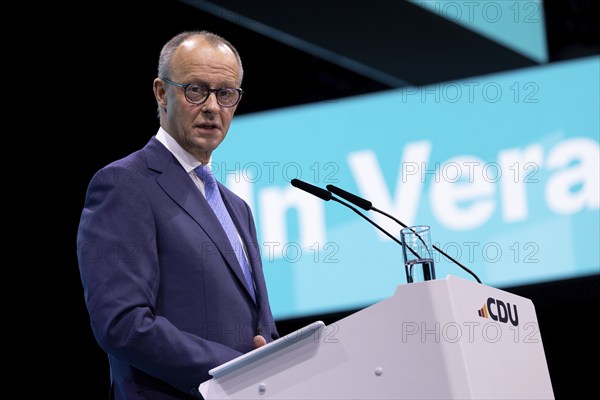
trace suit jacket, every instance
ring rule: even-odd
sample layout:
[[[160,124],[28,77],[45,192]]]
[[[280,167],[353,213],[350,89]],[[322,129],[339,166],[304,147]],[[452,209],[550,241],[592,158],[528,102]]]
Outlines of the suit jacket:
[[[209,205],[178,161],[155,137],[144,148],[100,170],[93,178],[88,189],[78,232],[78,257],[85,298],[95,336],[101,347],[108,353],[111,371],[111,399],[183,399],[198,395],[197,386],[209,378],[208,370],[251,350],[254,336],[260,333],[269,341],[278,337],[269,304],[252,214],[247,204],[220,183],[219,188],[226,206],[246,247],[256,286],[256,304],[252,299],[235,254],[224,231]]]

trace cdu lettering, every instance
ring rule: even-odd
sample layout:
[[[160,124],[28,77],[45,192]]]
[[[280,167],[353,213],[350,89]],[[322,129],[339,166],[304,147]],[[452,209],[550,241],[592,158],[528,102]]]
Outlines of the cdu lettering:
[[[503,301],[495,299],[491,297],[487,299],[487,307],[489,314],[490,318],[496,321],[504,323],[510,322],[513,326],[518,326],[518,316],[517,309],[516,305],[512,305],[512,308],[510,303],[504,303]]]

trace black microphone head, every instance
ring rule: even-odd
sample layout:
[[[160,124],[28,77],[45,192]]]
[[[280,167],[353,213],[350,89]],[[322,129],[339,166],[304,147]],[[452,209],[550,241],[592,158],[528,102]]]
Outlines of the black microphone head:
[[[371,210],[372,206],[371,202],[346,191],[330,184],[326,186],[327,190],[337,195],[359,207],[365,210]]]
[[[292,186],[296,187],[313,195],[320,198],[325,201],[331,200],[332,196],[330,192],[326,190],[310,184],[295,178],[291,180]]]

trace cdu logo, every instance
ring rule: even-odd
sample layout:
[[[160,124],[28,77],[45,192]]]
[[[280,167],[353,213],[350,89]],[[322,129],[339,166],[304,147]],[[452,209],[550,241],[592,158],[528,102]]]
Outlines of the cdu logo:
[[[478,310],[478,316],[485,318],[490,318],[496,321],[505,323],[510,321],[513,326],[518,326],[518,316],[517,309],[516,305],[513,305],[511,310],[511,303],[505,303],[500,300],[494,299],[490,297],[480,310]]]

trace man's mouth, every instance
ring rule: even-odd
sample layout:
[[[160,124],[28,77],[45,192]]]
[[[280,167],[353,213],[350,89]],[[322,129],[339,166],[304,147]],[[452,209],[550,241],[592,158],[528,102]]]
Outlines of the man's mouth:
[[[212,124],[204,123],[206,124],[201,124],[195,125],[199,128],[208,130],[217,129],[218,129],[218,126],[216,124]]]

